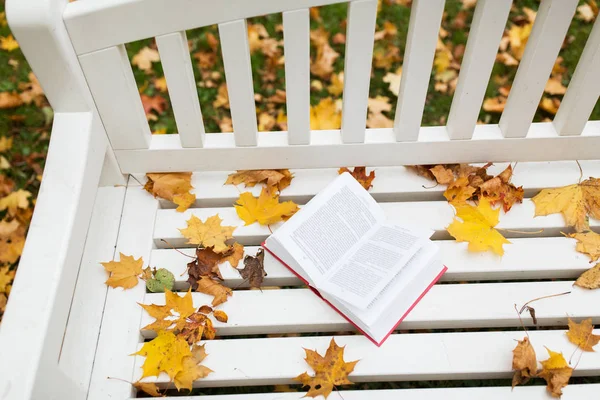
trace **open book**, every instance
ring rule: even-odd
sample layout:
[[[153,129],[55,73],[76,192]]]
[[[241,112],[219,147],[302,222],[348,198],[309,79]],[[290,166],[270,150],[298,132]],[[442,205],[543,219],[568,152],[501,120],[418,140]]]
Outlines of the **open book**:
[[[343,173],[317,195],[263,243],[265,249],[285,265],[321,297],[379,347],[396,327],[443,274],[447,269],[439,260],[438,246],[428,239],[433,232],[424,228],[386,220],[383,210],[361,185],[348,173]]]

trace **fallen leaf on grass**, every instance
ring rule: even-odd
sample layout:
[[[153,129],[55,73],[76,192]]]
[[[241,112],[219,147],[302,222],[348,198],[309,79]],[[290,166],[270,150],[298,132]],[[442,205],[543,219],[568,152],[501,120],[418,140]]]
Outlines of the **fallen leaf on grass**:
[[[250,287],[255,288],[260,288],[263,282],[264,277],[267,275],[264,269],[264,251],[261,247],[255,257],[248,255],[244,258],[244,269],[238,269],[238,271],[244,280],[249,282]]]
[[[598,14],[598,7],[596,4],[595,0],[590,0],[587,4],[583,4],[577,7],[577,13],[576,18],[581,20],[585,22],[591,22],[595,19]]]
[[[0,95],[0,109],[6,109],[15,108],[20,106],[24,103],[18,93],[14,92],[2,92]]]
[[[593,327],[591,318],[584,320],[580,323],[576,323],[569,318],[568,322],[569,328],[566,334],[570,342],[576,345],[584,351],[592,352],[594,351],[593,347],[597,345],[600,341],[600,335],[594,335],[593,332],[594,327]]]
[[[561,95],[566,93],[567,88],[563,85],[561,81],[562,77],[560,75],[554,76],[553,76],[549,78],[543,91],[551,95]]]
[[[229,184],[236,185],[244,183],[245,187],[253,187],[259,183],[265,183],[267,188],[277,188],[280,192],[291,184],[293,177],[292,173],[287,169],[280,169],[278,170],[240,170],[233,174],[229,174],[225,184]]]
[[[315,372],[315,376],[310,376],[305,372],[293,379],[300,382],[305,386],[311,386],[305,397],[316,397],[322,395],[325,399],[332,391],[334,387],[346,384],[354,384],[348,379],[348,375],[353,371],[355,366],[358,361],[346,362],[343,360],[344,347],[339,347],[332,338],[329,346],[324,357],[315,351],[304,348],[306,355],[305,361]]]
[[[383,79],[383,82],[388,83],[388,90],[395,95],[398,96],[399,92],[400,84],[402,73],[402,67],[399,67],[396,71],[395,73],[391,72],[386,73],[386,74]]]
[[[540,102],[539,105],[540,108],[552,114],[556,114],[560,105],[560,100],[555,98],[543,97]]]
[[[4,293],[9,294],[16,272],[13,268],[11,271],[10,266],[7,265],[0,267],[0,293]]]
[[[158,120],[157,116],[163,113],[167,108],[168,104],[165,98],[159,95],[151,96],[153,97],[143,94],[140,95],[144,111],[146,116],[148,120]]]
[[[312,61],[310,67],[311,73],[323,79],[329,79],[333,71],[333,64],[339,55],[329,44],[329,33],[322,27],[318,29],[310,31],[310,38],[316,48],[316,57]]]
[[[159,331],[157,337],[150,341],[145,343],[139,351],[133,354],[146,357],[142,366],[143,371],[142,378],[150,376],[157,376],[162,372],[166,372],[172,381],[177,374],[184,370],[183,360],[192,355],[188,343],[182,338],[178,337],[171,332],[163,331]]]
[[[515,370],[512,381],[512,387],[525,384],[533,377],[537,376],[537,361],[535,351],[527,336],[522,341],[518,341],[518,344],[513,351],[512,369]]]
[[[114,288],[119,287],[126,289],[132,288],[138,284],[138,278],[142,273],[143,261],[141,257],[137,260],[132,256],[127,256],[120,252],[120,261],[112,261],[101,263],[109,274],[111,275],[105,283],[109,286]]]
[[[486,98],[483,103],[483,110],[488,112],[501,113],[503,112],[506,104],[506,97],[502,96],[496,96],[498,97],[490,98]]]
[[[155,383],[147,382],[141,382],[139,381],[132,384],[135,389],[140,390],[149,395],[153,397],[161,397],[162,395],[159,391],[158,387]]]
[[[600,288],[600,263],[586,271],[573,283],[577,286],[588,289],[596,289]]]
[[[561,212],[567,225],[574,227],[577,232],[581,232],[589,230],[589,216],[596,219],[600,219],[600,179],[590,178],[580,183],[552,189],[545,189],[531,199],[535,205],[535,216],[543,216]]]
[[[11,216],[16,216],[18,209],[27,209],[29,206],[29,197],[31,197],[31,192],[21,189],[18,190],[11,193],[7,196],[3,197],[0,201],[0,211],[8,210],[8,214]]]
[[[591,261],[589,262],[594,262],[600,259],[600,234],[591,231],[581,233],[565,234],[565,236],[576,239],[577,241],[576,251],[581,253],[586,254],[590,257]]]
[[[275,192],[270,192],[267,188],[263,188],[259,197],[254,197],[252,193],[248,192],[242,193],[234,205],[238,216],[248,225],[258,221],[262,225],[268,225],[288,219],[299,210],[298,206],[290,200],[279,204],[279,195]]]
[[[371,171],[368,176],[366,173],[366,167],[354,167],[353,171],[350,171],[347,167],[343,167],[338,170],[338,174],[342,175],[345,171],[349,173],[366,189],[364,190],[369,190],[373,186],[372,183],[375,178],[375,171]]]
[[[19,48],[19,46],[18,42],[14,39],[13,35],[9,35],[6,37],[0,37],[0,49],[5,50],[10,52]]]
[[[136,66],[140,69],[149,74],[152,70],[152,63],[161,61],[160,60],[159,52],[157,50],[147,47],[143,47],[137,54],[133,56],[131,61],[132,65]]]
[[[227,301],[228,296],[232,296],[233,292],[230,288],[226,287],[211,279],[207,277],[203,276],[198,281],[198,286],[196,291],[214,296],[212,303],[213,307],[217,306]]]
[[[188,239],[188,244],[194,244],[206,247],[212,247],[214,252],[218,253],[222,253],[229,250],[229,246],[224,242],[232,238],[232,235],[236,227],[232,226],[221,226],[222,219],[217,215],[211,216],[204,222],[194,215],[193,215],[187,222],[187,227],[179,230],[184,237]]]
[[[311,130],[317,130],[340,129],[341,125],[341,112],[335,103],[331,98],[327,97],[320,100],[319,104],[310,107],[311,111],[310,118],[310,126]]]
[[[0,224],[0,264],[13,264],[18,260],[22,253],[24,247],[26,228],[15,219],[9,223],[2,221]]]
[[[454,237],[459,242],[465,241],[469,242],[468,251],[477,252],[490,250],[499,255],[504,255],[503,244],[511,243],[494,228],[499,223],[499,209],[492,209],[488,200],[484,198],[481,198],[477,207],[468,204],[464,204],[455,206],[457,213],[454,220],[447,228],[448,233]]]
[[[551,358],[541,362],[542,366],[542,371],[537,375],[547,381],[547,391],[554,397],[560,398],[562,395],[562,388],[567,386],[573,370],[568,364],[561,353],[558,353],[546,348]]]
[[[182,212],[189,208],[196,201],[196,196],[189,191],[194,188],[191,184],[192,172],[183,172],[181,173],[151,173],[145,174],[148,180],[144,187],[144,189],[155,196],[178,204],[177,211]]]
[[[327,91],[331,94],[335,96],[338,96],[343,93],[344,83],[344,74],[345,73],[341,72],[337,74],[332,74],[331,79],[331,85],[327,86]]]

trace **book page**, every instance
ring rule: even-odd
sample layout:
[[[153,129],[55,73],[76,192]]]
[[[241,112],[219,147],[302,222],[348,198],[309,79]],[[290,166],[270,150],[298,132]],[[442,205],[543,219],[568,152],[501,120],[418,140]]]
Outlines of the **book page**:
[[[325,276],[338,261],[346,255],[368,233],[384,218],[383,211],[375,201],[350,174],[346,173],[341,175],[323,191],[313,199],[272,235],[298,262],[315,283],[319,286],[321,278]]]
[[[424,244],[432,232],[428,230],[392,223],[381,224],[362,240],[326,275],[325,280],[318,288],[360,309],[366,309],[403,268],[413,256]]]

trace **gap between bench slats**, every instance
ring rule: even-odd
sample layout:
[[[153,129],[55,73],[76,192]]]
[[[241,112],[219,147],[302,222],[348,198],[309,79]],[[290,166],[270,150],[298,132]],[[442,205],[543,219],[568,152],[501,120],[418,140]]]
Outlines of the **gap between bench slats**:
[[[600,301],[600,291],[592,291],[572,286],[573,281],[565,282],[539,282],[436,285],[417,305],[397,329],[456,329],[502,327],[520,327],[521,323],[514,307],[515,303],[519,307],[535,298],[571,291],[572,294],[540,300],[532,304],[536,311],[539,326],[567,326],[567,317],[578,319],[592,318],[594,323],[600,322],[600,309],[596,306]],[[277,333],[328,332],[355,330],[352,326],[335,311],[308,289],[281,289],[277,290],[239,290],[225,303],[218,307],[229,315],[229,323],[214,322],[219,336]],[[165,296],[161,293],[147,293],[143,304],[165,304]],[[212,296],[199,293],[192,293],[195,308],[211,302]],[[154,318],[143,312],[141,328],[153,322]],[[155,338],[155,331],[141,330],[144,338]],[[524,325],[533,325],[528,313],[522,315]]]
[[[449,268],[441,280],[448,281],[519,279],[549,279],[564,278],[573,279],[592,266],[587,256],[575,250],[575,242],[572,238],[533,238],[511,239],[512,244],[506,246],[505,254],[501,257],[489,252],[474,253],[467,250],[468,243],[458,243],[452,240],[435,242],[440,246],[442,262]],[[173,273],[176,281],[175,290],[187,290],[187,263],[192,260],[172,249],[154,249],[149,264],[154,267],[167,269]],[[264,280],[264,286],[303,286],[300,280],[269,253],[265,252],[264,264],[267,275]],[[237,272],[226,262],[219,267],[226,286],[235,288],[248,286]],[[259,247],[255,246],[246,246],[245,255],[255,255]],[[192,248],[177,249],[190,256],[194,256],[196,251]],[[238,268],[243,268],[243,262],[239,263]]]
[[[335,336],[336,344],[346,346],[344,360],[360,360],[351,376],[354,382],[378,382],[412,380],[485,379],[508,378],[512,376],[511,363],[516,340],[521,340],[526,334],[521,331],[504,332],[405,334],[394,334],[379,348],[360,335]],[[305,354],[303,348],[314,349],[324,353],[332,336],[308,337],[214,340],[206,342],[207,357],[203,364],[215,371],[205,378],[194,382],[194,387],[293,384],[292,378],[309,369],[304,360]],[[547,359],[546,346],[554,351],[562,352],[567,359],[577,347],[568,340],[563,330],[548,331],[529,331],[529,337],[540,360]],[[600,352],[587,352],[582,357],[572,376],[592,376],[600,374]],[[136,356],[136,365],[133,380],[141,378],[141,367],[145,357]],[[165,384],[170,380],[166,374],[161,374],[158,378],[152,377],[143,380],[156,381]],[[600,328],[592,333],[600,335]]]

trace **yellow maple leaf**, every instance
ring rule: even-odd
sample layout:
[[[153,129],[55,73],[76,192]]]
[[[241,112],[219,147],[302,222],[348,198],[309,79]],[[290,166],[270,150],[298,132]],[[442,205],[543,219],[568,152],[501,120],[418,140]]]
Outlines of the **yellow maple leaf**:
[[[528,382],[533,377],[537,376],[537,361],[535,351],[529,340],[527,336],[521,341],[519,341],[513,352],[512,369],[515,371],[513,376],[512,385],[513,388],[518,385],[522,385]]]
[[[228,108],[230,107],[229,102],[228,92],[226,83],[222,83],[219,87],[216,99],[213,102],[213,107],[216,108],[222,108],[220,107]]]
[[[194,215],[187,221],[187,228],[179,229],[182,235],[188,239],[188,244],[194,244],[206,247],[213,247],[213,251],[217,253],[222,253],[229,250],[229,246],[224,242],[232,238],[232,235],[236,227],[232,226],[221,226],[222,221],[218,214],[210,217],[204,222]]]
[[[197,197],[189,191],[194,188],[191,184],[192,173],[188,172],[180,173],[149,173],[145,175],[148,179],[145,185],[144,189],[155,196],[171,201],[178,205],[177,211],[182,212],[189,208],[195,201]]]
[[[556,114],[560,105],[560,100],[556,98],[553,98],[543,97],[540,102],[539,105],[540,108],[552,114]]]
[[[185,389],[192,390],[192,385],[195,380],[206,377],[210,373],[214,371],[205,366],[199,365],[207,355],[205,351],[204,345],[200,346],[194,345],[191,351],[192,355],[184,358],[183,361],[183,370],[176,375],[174,379],[174,384],[178,390]]]
[[[172,330],[179,331],[185,326],[187,318],[195,312],[192,299],[191,289],[182,297],[166,288],[165,293],[165,298],[166,304],[162,305],[150,304],[152,305],[139,304],[151,316],[157,320],[141,329],[152,330],[156,332],[163,330]]]
[[[340,175],[346,172],[350,173],[361,185],[365,190],[369,190],[373,186],[372,183],[375,178],[375,172],[373,169],[367,176],[366,171],[366,167],[354,167],[352,171],[351,171],[346,167],[339,168],[338,173]]]
[[[508,36],[510,44],[511,52],[517,60],[521,60],[525,50],[526,44],[532,31],[533,23],[528,23],[522,26],[514,25],[510,28],[508,32]]]
[[[0,267],[0,293],[4,293],[9,294],[11,286],[15,276],[16,271],[10,269],[10,265]]]
[[[156,50],[148,47],[144,47],[136,54],[132,58],[131,63],[135,66],[147,73],[152,72],[152,63],[161,61],[160,60],[159,52]]]
[[[344,348],[337,345],[333,337],[324,357],[317,352],[309,349],[304,349],[306,353],[305,360],[315,372],[315,376],[310,376],[306,371],[293,379],[300,382],[305,386],[311,386],[305,397],[311,397],[324,396],[326,399],[336,385],[354,384],[347,377],[353,370],[358,361],[345,362],[343,358]]]
[[[165,372],[172,379],[185,368],[183,364],[184,359],[192,355],[189,345],[183,338],[179,338],[171,332],[165,331],[161,331],[156,338],[149,342],[146,342],[140,350],[132,355],[138,355],[146,357],[142,366],[143,371],[142,378],[149,376],[158,376],[161,372]]]
[[[573,283],[577,286],[588,289],[596,289],[600,288],[600,263],[586,271]]]
[[[258,183],[264,183],[268,187],[275,187],[280,191],[289,186],[294,175],[287,169],[279,169],[277,170],[240,170],[233,174],[229,174],[225,184],[237,185],[242,183],[247,187],[253,187]]]
[[[0,138],[0,152],[4,152],[11,149],[13,144],[13,138],[11,137],[6,137],[4,136]]]
[[[511,243],[505,238],[494,227],[499,223],[499,209],[492,209],[488,199],[481,198],[477,207],[467,204],[455,205],[457,213],[454,220],[447,228],[448,233],[454,237],[459,242],[465,241],[469,242],[468,250],[473,252],[486,251],[490,249],[495,253],[499,255],[504,255],[503,243]]]
[[[327,86],[327,91],[331,94],[335,96],[338,96],[343,93],[344,83],[344,74],[345,73],[341,72],[337,74],[332,74],[331,79],[331,85]]]
[[[590,257],[591,261],[589,262],[594,262],[600,259],[600,234],[591,231],[581,233],[565,234],[565,236],[576,239],[577,241],[576,251],[581,253],[586,254]]]
[[[469,185],[469,181],[468,177],[460,177],[455,181],[450,183],[447,188],[443,194],[450,204],[457,205],[464,204],[468,199],[472,197],[476,190],[477,189]],[[431,168],[431,172],[435,175],[439,183],[438,177]]]
[[[568,364],[561,353],[558,353],[546,348],[551,358],[541,362],[543,369],[538,375],[540,377],[546,380],[547,384],[547,391],[554,397],[560,398],[562,394],[562,388],[567,386],[573,370]]]
[[[233,290],[229,288],[222,285],[208,277],[202,275],[197,282],[198,286],[196,291],[200,292],[214,296],[212,303],[213,306],[217,306],[227,301],[227,298],[233,294]]]
[[[19,48],[19,45],[12,35],[7,36],[9,37],[0,37],[0,49],[5,50],[10,52]]]
[[[574,227],[577,232],[582,232],[589,229],[588,215],[596,219],[600,219],[600,179],[590,178],[580,183],[552,189],[545,189],[531,199],[535,205],[535,216],[543,216],[556,213],[562,213],[567,225]]]
[[[259,197],[255,197],[249,192],[242,193],[236,202],[234,206],[238,215],[247,225],[258,222],[262,225],[268,225],[287,219],[300,209],[294,202],[290,201],[279,203],[279,196],[277,193],[270,191],[266,188],[263,188]]]
[[[400,67],[396,70],[395,74],[394,72],[387,72],[383,79],[383,82],[388,83],[388,90],[395,95],[398,96],[399,92],[400,84],[402,73],[402,67]]]
[[[162,395],[159,391],[158,387],[156,383],[148,382],[141,382],[139,381],[132,384],[133,385],[135,389],[140,390],[149,395],[153,397],[161,397]]]
[[[310,129],[315,130],[340,129],[341,125],[341,112],[331,97],[327,97],[320,100],[319,104],[315,106],[311,106],[310,121]]]
[[[584,351],[594,352],[593,347],[600,342],[600,335],[594,335],[593,332],[594,327],[593,327],[591,318],[584,320],[580,323],[576,323],[569,318],[568,323],[569,329],[566,334],[569,340],[574,344],[575,344]]]
[[[143,261],[141,257],[137,260],[132,256],[127,256],[120,252],[120,261],[112,261],[101,263],[110,275],[109,279],[105,283],[113,288],[120,287],[127,289],[135,287],[138,282],[138,277],[143,273],[142,269]]]
[[[17,209],[27,209],[29,206],[29,197],[31,197],[31,192],[21,189],[16,191],[11,193],[7,196],[0,199],[0,211],[7,210],[9,215],[13,216],[17,214]]]

